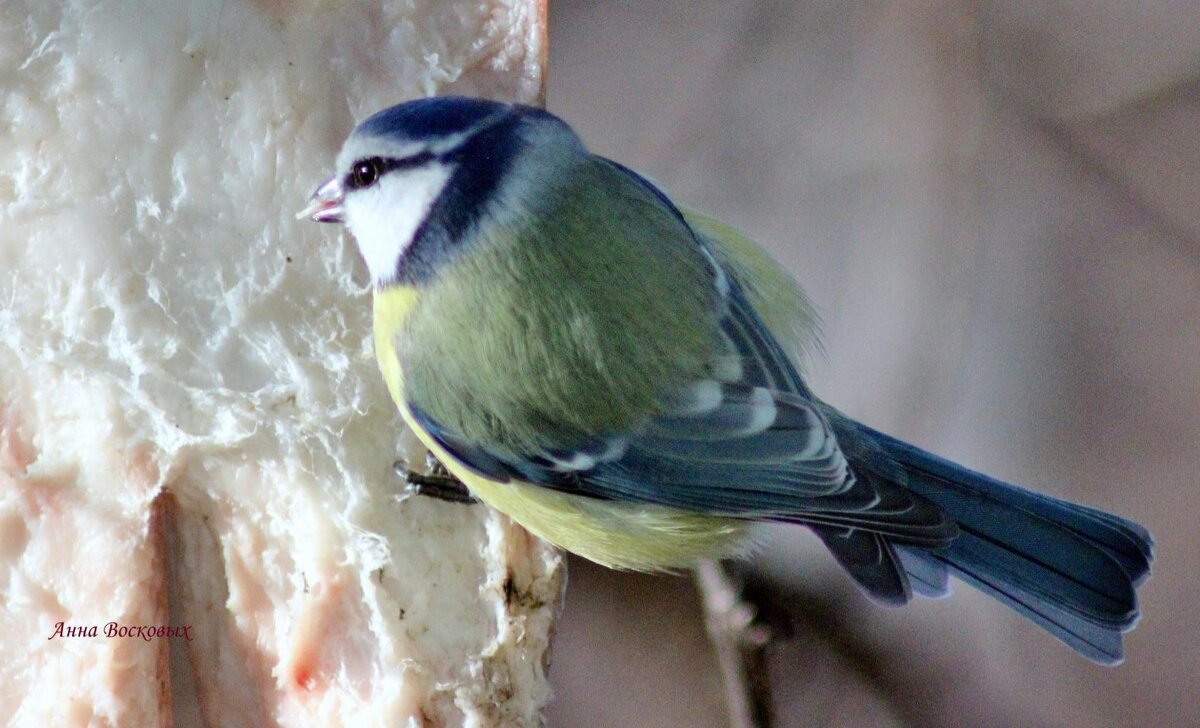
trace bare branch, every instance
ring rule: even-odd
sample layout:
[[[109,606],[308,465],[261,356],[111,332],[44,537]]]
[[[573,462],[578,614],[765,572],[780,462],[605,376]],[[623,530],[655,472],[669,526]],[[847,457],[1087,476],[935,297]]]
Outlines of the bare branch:
[[[746,601],[720,562],[702,559],[695,568],[695,580],[701,594],[708,634],[717,656],[725,691],[731,726],[735,728],[769,728],[772,722],[772,702],[765,662],[765,649],[771,638],[770,628],[757,620],[756,606]]]

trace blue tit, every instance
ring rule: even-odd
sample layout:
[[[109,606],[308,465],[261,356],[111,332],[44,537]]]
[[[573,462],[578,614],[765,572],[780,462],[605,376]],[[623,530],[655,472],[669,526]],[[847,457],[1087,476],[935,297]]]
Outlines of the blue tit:
[[[754,524],[766,521],[800,524],[812,530],[862,590],[885,606],[948,593],[950,574],[983,590],[1095,662],[1114,665],[1123,658],[1122,637],[1140,616],[1135,588],[1146,579],[1153,556],[1151,536],[1143,526],[1107,513],[1031,492],[976,473],[852,420],[814,395],[801,374],[801,348],[815,336],[813,309],[794,281],[757,246],[725,224],[677,205],[647,178],[589,151],[566,123],[542,109],[470,98],[442,97],[404,103],[376,113],[354,129],[337,158],[337,175],[319,187],[300,216],[349,226],[374,283],[374,339],[379,366],[402,417],[434,455],[478,498],[553,544],[611,568],[665,570],[744,552],[754,537]]]

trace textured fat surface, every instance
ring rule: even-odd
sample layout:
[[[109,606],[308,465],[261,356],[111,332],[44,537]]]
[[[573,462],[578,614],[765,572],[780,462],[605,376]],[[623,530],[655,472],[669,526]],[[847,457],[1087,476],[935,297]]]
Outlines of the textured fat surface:
[[[544,15],[534,2],[335,4],[131,2],[54,4],[28,1],[0,5],[0,492],[0,722],[22,725],[151,725],[170,721],[163,642],[84,637],[48,639],[57,621],[76,626],[166,624],[160,523],[173,519],[173,624],[191,624],[194,641],[170,645],[188,652],[200,716],[210,725],[491,724],[531,722],[548,698],[543,665],[564,571],[557,555],[488,510],[398,497],[391,464],[402,451],[398,422],[372,359],[366,272],[334,230],[292,221],[292,214],[330,169],[336,149],[358,118],[400,99],[449,90],[534,102],[541,87]],[[174,508],[152,506],[165,488],[177,499]]]

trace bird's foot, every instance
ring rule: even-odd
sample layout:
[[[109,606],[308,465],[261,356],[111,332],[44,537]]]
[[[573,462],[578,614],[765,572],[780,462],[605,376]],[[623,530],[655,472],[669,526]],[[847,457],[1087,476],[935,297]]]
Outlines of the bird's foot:
[[[466,485],[450,474],[441,463],[428,456],[427,464],[429,473],[422,473],[409,469],[404,461],[397,461],[393,466],[396,474],[403,479],[408,493],[435,498],[444,501],[465,504],[474,504],[478,502],[471,494]]]

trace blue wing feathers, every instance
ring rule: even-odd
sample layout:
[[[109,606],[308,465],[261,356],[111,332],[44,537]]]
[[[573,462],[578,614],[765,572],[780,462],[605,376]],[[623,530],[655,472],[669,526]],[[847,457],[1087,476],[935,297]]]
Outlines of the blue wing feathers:
[[[744,381],[776,391],[792,393],[805,397],[811,397],[811,393],[779,345],[769,333],[746,299],[744,294],[736,285],[732,285],[728,299],[729,311],[722,323],[722,330],[732,341],[750,368]]]
[[[899,606],[908,602],[912,595],[912,588],[892,542],[880,534],[861,529],[829,527],[818,525],[811,528],[831,552],[842,567],[854,576],[856,581],[878,602],[887,606]]]

